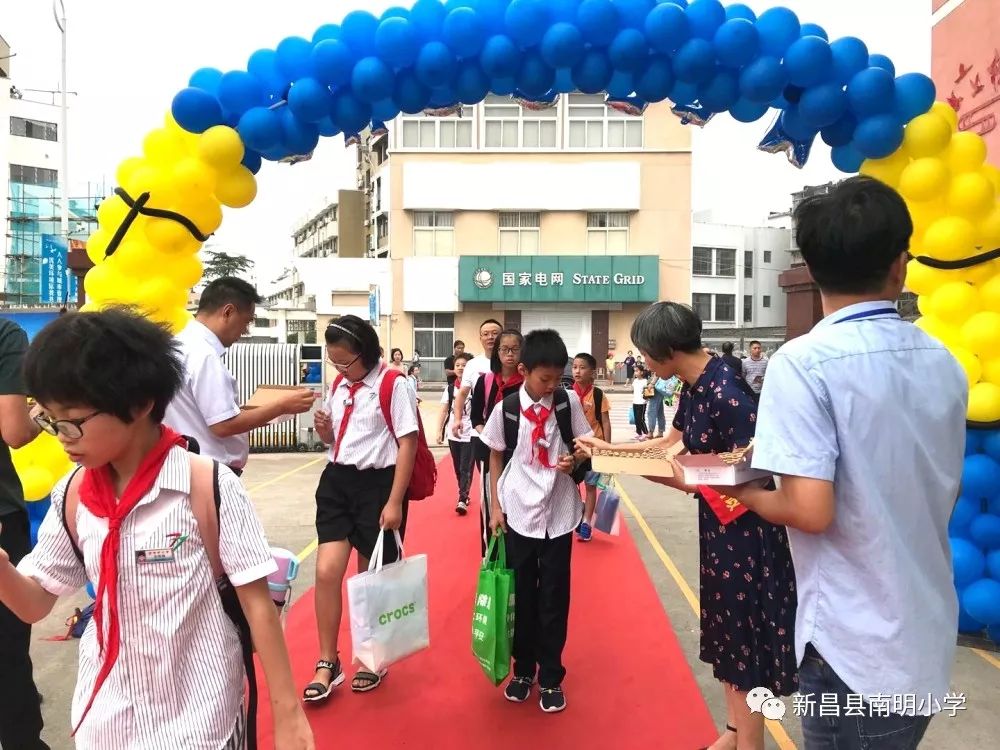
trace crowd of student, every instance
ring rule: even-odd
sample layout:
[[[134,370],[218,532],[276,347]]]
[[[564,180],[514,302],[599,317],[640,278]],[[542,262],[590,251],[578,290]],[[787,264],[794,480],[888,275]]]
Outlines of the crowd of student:
[[[858,177],[797,208],[797,243],[821,291],[826,316],[813,332],[787,344],[771,359],[761,401],[742,375],[702,348],[700,319],[687,305],[661,301],[635,320],[631,338],[655,376],[684,383],[670,433],[634,449],[682,442],[690,453],[727,452],[754,441],[753,463],[781,479],[733,488],[688,487],[676,476],[658,481],[697,497],[700,547],[701,657],[724,687],[728,721],[713,750],[763,748],[764,718],[747,707],[747,692],[763,686],[781,697],[796,691],[837,695],[840,714],[802,717],[807,748],[914,748],[919,743],[936,708],[850,714],[851,695],[931,695],[939,707],[948,689],[958,616],[945,529],[961,475],[967,387],[963,371],[942,346],[900,319],[893,305],[902,288],[912,225],[901,198],[880,183]],[[313,747],[265,578],[275,568],[261,525],[237,476],[247,458],[242,445],[225,441],[284,412],[305,411],[313,398],[302,395],[257,414],[217,406],[234,398],[219,355],[251,322],[255,293],[228,282],[212,289],[197,319],[176,341],[145,319],[117,310],[65,315],[39,334],[24,357],[24,390],[39,401],[34,424],[58,436],[83,477],[58,483],[36,548],[13,566],[0,548],[0,601],[25,623],[48,615],[57,598],[96,580],[99,614],[83,636],[72,718],[79,748],[242,747],[246,737],[240,640],[213,588],[211,540],[203,532],[206,487],[180,433],[199,438],[203,452],[217,460],[217,558],[238,599],[269,687],[277,748]],[[566,709],[564,651],[567,636],[573,535],[589,540],[596,493],[586,459],[594,448],[612,445],[608,398],[593,384],[597,362],[586,352],[573,357],[574,388],[560,386],[570,353],[554,330],[519,333],[488,319],[480,328],[481,355],[455,354],[437,438],[449,441],[458,483],[457,514],[468,513],[475,466],[481,475],[480,528],[483,555],[490,536],[503,530],[515,583],[514,672],[503,693],[509,702],[526,702],[537,684],[539,706],[547,713]],[[337,639],[343,614],[342,587],[352,549],[364,571],[382,529],[406,530],[410,484],[420,449],[416,392],[385,358],[370,324],[348,315],[327,327],[324,342],[337,376],[315,419],[317,433],[331,448],[316,491],[316,619],[320,642],[316,671],[300,698],[322,703],[346,677]],[[744,512],[723,524],[706,498],[714,491],[740,500]],[[374,691],[387,675],[360,669],[351,676],[352,691]],[[387,538],[384,559],[397,560],[396,543]]]

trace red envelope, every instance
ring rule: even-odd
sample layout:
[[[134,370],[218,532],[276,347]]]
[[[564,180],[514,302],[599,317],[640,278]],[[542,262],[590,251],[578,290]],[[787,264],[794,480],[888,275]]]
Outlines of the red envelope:
[[[721,494],[707,486],[698,485],[697,489],[716,515],[721,524],[726,525],[735,520],[749,510],[748,508],[735,498]]]

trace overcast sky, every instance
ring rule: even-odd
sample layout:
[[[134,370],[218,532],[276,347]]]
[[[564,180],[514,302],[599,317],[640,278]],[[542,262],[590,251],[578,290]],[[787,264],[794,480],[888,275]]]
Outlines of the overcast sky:
[[[65,0],[69,35],[69,90],[73,92],[69,137],[71,181],[111,179],[122,158],[140,153],[143,135],[160,124],[172,98],[196,68],[245,69],[248,54],[295,34],[309,38],[320,24],[340,21],[347,12],[364,7],[377,15],[391,5],[412,5],[412,0],[286,0],[172,0],[160,4],[120,0]],[[694,210],[711,209],[730,222],[762,223],[770,210],[787,210],[790,193],[806,184],[827,182],[839,175],[829,163],[829,150],[817,139],[809,164],[801,171],[788,164],[783,155],[769,155],[755,150],[772,117],[744,126],[721,114],[694,136]],[[258,280],[269,281],[291,256],[290,230],[297,220],[339,189],[355,187],[353,149],[345,149],[342,137],[324,140],[311,161],[292,166],[266,163],[258,176],[259,196],[248,209],[230,210],[214,241],[219,245],[251,256],[258,264]],[[920,0],[784,0],[804,21],[820,23],[833,38],[850,34],[864,39],[871,51],[887,54],[896,62],[897,72],[930,72],[930,1]],[[59,89],[60,39],[47,0],[5,4],[0,19],[0,31],[17,57],[10,61],[14,82],[21,88]],[[743,0],[758,13],[777,4],[761,0]]]

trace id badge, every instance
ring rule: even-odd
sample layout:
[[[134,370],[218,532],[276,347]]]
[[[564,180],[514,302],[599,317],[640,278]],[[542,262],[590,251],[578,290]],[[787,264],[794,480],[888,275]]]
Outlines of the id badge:
[[[171,548],[152,548],[154,549],[140,550],[136,551],[136,560],[138,564],[151,564],[173,562],[175,561],[174,550]]]

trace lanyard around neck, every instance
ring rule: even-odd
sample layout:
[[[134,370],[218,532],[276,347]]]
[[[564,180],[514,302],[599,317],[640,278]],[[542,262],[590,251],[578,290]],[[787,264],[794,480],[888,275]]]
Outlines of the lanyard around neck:
[[[859,312],[845,317],[833,322],[836,324],[870,318],[883,315],[893,315],[898,317],[898,312],[896,308],[891,307],[877,309]]]

